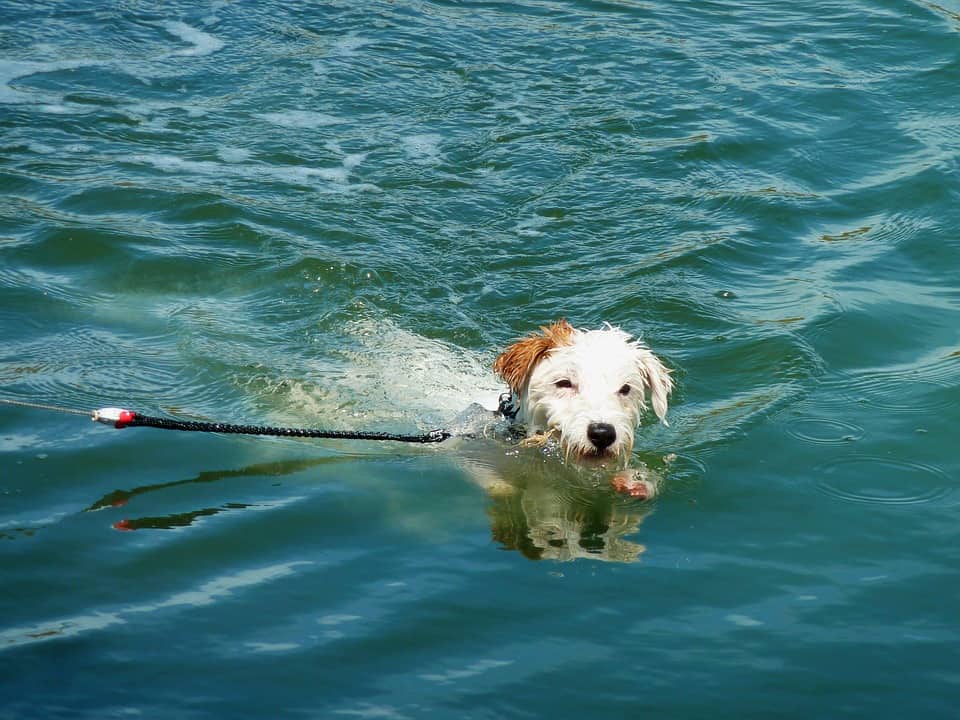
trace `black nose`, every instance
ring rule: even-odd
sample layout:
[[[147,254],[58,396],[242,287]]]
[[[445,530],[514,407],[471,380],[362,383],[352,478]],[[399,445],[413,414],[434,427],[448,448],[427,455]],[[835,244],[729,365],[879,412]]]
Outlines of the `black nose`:
[[[606,423],[590,423],[587,428],[587,435],[591,443],[599,450],[603,450],[610,446],[616,439],[616,431],[613,425]]]

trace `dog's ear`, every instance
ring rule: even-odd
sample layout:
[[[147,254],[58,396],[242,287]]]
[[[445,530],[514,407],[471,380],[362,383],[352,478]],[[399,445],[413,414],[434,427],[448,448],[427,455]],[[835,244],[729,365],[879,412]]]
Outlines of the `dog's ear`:
[[[666,418],[668,407],[668,397],[673,389],[673,382],[670,376],[671,371],[667,368],[663,364],[655,355],[645,348],[639,348],[638,363],[640,373],[649,389],[651,404],[657,417],[664,425],[668,425]]]
[[[513,393],[518,394],[522,393],[536,364],[552,349],[569,343],[575,329],[563,318],[551,324],[540,328],[540,333],[535,333],[514,343],[498,356],[492,368],[508,385]]]

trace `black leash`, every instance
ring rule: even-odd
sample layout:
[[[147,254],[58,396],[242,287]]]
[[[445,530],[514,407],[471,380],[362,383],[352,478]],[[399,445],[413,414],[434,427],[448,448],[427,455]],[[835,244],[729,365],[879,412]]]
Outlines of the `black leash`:
[[[152,427],[160,429],[199,432],[214,432],[218,433],[349,440],[372,440],[427,444],[442,442],[452,436],[449,431],[439,429],[420,434],[398,434],[394,433],[332,430],[244,425],[210,422],[188,421],[155,417],[120,408],[104,408],[92,411],[86,411],[0,398],[0,403],[24,407],[56,411],[89,416],[95,421],[110,425],[119,429],[127,427]]]

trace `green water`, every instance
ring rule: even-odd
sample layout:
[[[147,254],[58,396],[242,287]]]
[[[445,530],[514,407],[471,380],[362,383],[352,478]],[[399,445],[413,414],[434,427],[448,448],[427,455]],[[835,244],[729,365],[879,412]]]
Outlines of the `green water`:
[[[0,405],[0,718],[700,718],[954,718],[960,702],[957,422],[960,418],[960,6],[955,2],[619,2],[149,3],[0,2],[0,397],[86,409],[114,405],[190,419],[408,431],[448,425],[469,403],[499,392],[488,366],[508,341],[560,316],[591,329],[608,321],[642,336],[676,373],[669,428],[647,423],[638,433],[633,461],[663,475],[663,494],[651,504],[623,498],[536,452],[476,441],[435,448],[110,429],[75,416]],[[470,477],[474,461],[526,478],[517,496],[488,497]]]

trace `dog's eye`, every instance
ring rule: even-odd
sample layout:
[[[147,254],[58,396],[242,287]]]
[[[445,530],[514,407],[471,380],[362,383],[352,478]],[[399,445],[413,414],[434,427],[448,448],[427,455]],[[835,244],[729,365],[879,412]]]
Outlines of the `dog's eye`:
[[[620,388],[618,392],[621,396],[628,396],[631,390],[631,386],[629,384],[625,384]]]
[[[560,379],[554,383],[555,387],[559,389],[563,389],[572,388],[572,382],[568,379]]]

